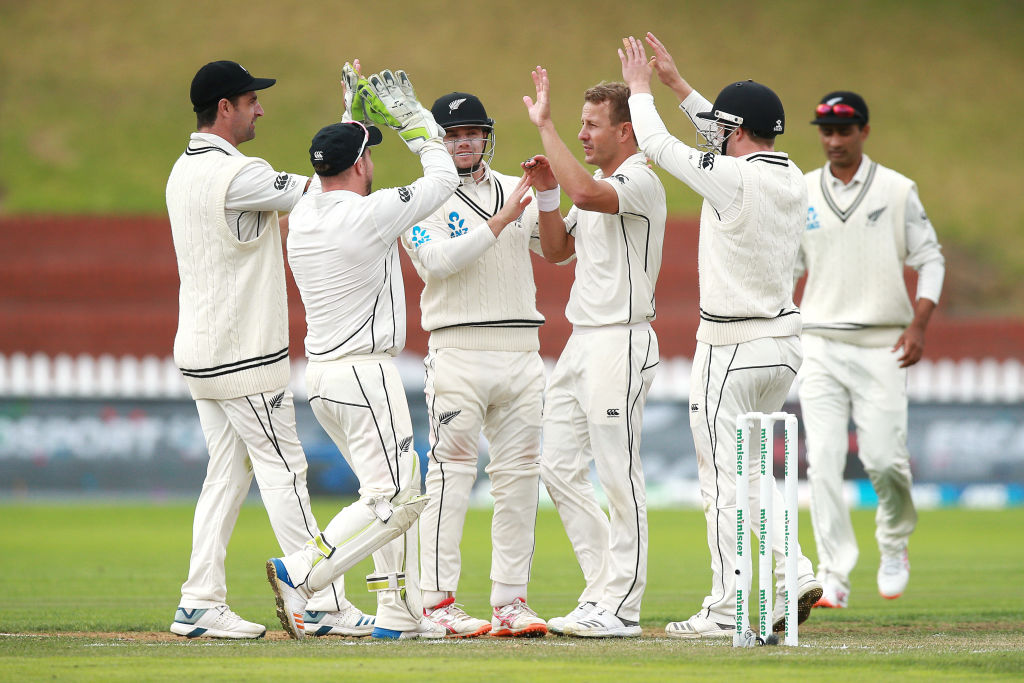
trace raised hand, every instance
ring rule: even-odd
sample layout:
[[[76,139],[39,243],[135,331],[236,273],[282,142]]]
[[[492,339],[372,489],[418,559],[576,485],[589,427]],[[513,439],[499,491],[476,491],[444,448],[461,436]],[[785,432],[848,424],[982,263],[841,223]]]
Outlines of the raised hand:
[[[365,82],[360,75],[360,59],[355,59],[353,64],[346,62],[342,70],[342,86],[344,105],[344,110],[341,121],[345,122],[355,120],[366,122],[367,118],[363,106],[362,98],[358,94],[361,79]]]
[[[496,238],[508,226],[520,218],[523,212],[532,200],[532,196],[528,194],[531,184],[531,180],[528,174],[522,176],[514,189],[507,198],[500,210],[486,221]]]
[[[650,82],[653,70],[647,60],[643,44],[638,40],[631,36],[622,40],[624,48],[618,50],[622,71],[623,81],[629,86],[631,94],[642,93],[650,93]]]
[[[373,74],[360,83],[358,93],[362,100],[367,116],[372,123],[395,129],[414,153],[419,153],[427,140],[437,137],[443,137],[444,132],[436,123],[429,111],[423,108],[414,96],[410,97],[405,93],[413,93],[412,84],[402,71],[399,78],[389,70],[384,70],[377,74]]]
[[[653,56],[650,64],[653,68],[661,82],[675,91],[680,84],[687,84],[679,72],[672,57],[663,44],[649,31],[645,39],[652,50]]]
[[[550,111],[549,96],[550,86],[546,69],[538,65],[531,74],[536,90],[536,102],[528,96],[523,96],[523,101],[527,108],[531,122],[539,128],[550,122]]]

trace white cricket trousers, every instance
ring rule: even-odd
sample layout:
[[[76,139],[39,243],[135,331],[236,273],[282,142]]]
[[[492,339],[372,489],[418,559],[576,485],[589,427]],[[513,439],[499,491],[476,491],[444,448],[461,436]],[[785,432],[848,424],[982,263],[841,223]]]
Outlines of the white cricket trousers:
[[[288,554],[296,551],[320,531],[311,511],[306,481],[307,463],[297,434],[292,393],[283,387],[276,391],[226,400],[198,399],[196,403],[209,454],[207,473],[195,510],[192,551],[188,578],[183,585],[180,606],[190,609],[212,607],[226,602],[226,581],[224,564],[228,542],[254,475],[274,533],[283,552]],[[339,611],[349,604],[345,597],[343,576],[313,597],[308,604],[310,610]]]
[[[858,547],[851,523],[848,505],[843,495],[843,477],[848,451],[848,427],[851,416],[855,422],[859,457],[878,497],[875,539],[881,552],[895,554],[902,551],[916,525],[917,516],[911,495],[912,480],[907,440],[907,417],[906,370],[898,366],[898,354],[885,347],[862,347],[810,334],[804,334],[805,363],[800,372],[799,397],[806,431],[808,474],[811,486],[811,513],[819,560],[818,578],[826,578],[850,592],[849,575],[858,560]]]
[[[537,352],[484,351],[443,348],[431,350],[425,360],[426,372],[425,393],[430,422],[430,451],[425,490],[432,497],[420,519],[422,586],[425,591],[456,592],[461,572],[460,544],[471,492],[476,478],[480,433],[488,439],[490,460],[485,470],[489,477],[494,504],[491,533],[492,549],[490,579],[511,586],[528,585],[533,552],[538,496],[544,373],[543,362]]]
[[[639,622],[642,597],[646,585],[648,534],[645,484],[640,455],[641,427],[646,398],[659,360],[658,339],[649,324],[574,329],[549,380],[544,409],[541,477],[559,513],[587,584],[579,602],[594,602],[622,619]],[[591,461],[596,465],[597,475],[608,501],[609,515],[605,515],[597,501],[589,476]]]
[[[690,387],[690,425],[697,455],[699,480],[707,527],[707,540],[711,557],[712,583],[710,593],[703,601],[701,615],[719,623],[734,623],[736,611],[735,559],[736,539],[735,518],[736,498],[735,477],[737,417],[749,412],[771,413],[781,410],[802,361],[800,341],[796,336],[757,339],[734,345],[713,346],[698,341],[692,368]],[[776,584],[782,589],[785,581],[784,500],[776,484],[773,488],[773,552],[776,562]],[[760,506],[759,469],[757,449],[748,449],[749,509],[756,511]],[[813,574],[813,567],[798,547],[798,573],[801,577]],[[750,533],[757,534],[756,524],[751,523]],[[756,512],[749,518],[756,521]]]
[[[341,545],[350,538],[352,528],[360,528],[366,524],[367,503],[381,497],[397,505],[420,493],[421,479],[418,457],[413,447],[413,431],[405,392],[392,357],[382,354],[325,362],[310,361],[307,365],[306,380],[310,404],[317,418],[358,478],[360,500],[341,510],[324,529],[324,536],[331,545]],[[375,566],[375,575],[405,574],[405,590],[378,590],[376,625],[384,629],[407,631],[417,628],[423,611],[419,582],[417,527],[415,522],[402,536],[388,543],[372,554]]]

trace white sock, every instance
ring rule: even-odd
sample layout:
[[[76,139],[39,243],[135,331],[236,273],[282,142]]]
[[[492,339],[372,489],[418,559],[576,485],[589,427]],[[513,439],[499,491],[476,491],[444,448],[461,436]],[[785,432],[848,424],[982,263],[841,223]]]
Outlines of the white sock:
[[[490,601],[493,607],[498,607],[510,604],[517,598],[521,598],[525,601],[527,597],[527,584],[522,584],[516,585],[499,583],[495,581],[492,585]]]
[[[454,593],[443,591],[423,591],[422,598],[423,605],[427,611],[431,611],[440,603],[449,598],[453,597]]]

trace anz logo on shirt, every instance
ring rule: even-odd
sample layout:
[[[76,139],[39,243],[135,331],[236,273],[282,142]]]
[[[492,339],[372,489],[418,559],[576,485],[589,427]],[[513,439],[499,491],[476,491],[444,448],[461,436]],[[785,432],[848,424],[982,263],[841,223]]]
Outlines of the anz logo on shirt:
[[[430,235],[420,226],[418,225],[413,227],[411,239],[413,245],[417,248],[421,246],[425,243],[431,240]]]
[[[806,229],[807,231],[818,229],[821,227],[817,212],[813,206],[809,206],[808,211],[806,225]]]
[[[450,237],[455,238],[468,232],[468,227],[465,227],[465,220],[460,218],[458,213],[453,211],[448,216],[448,225],[450,232]]]

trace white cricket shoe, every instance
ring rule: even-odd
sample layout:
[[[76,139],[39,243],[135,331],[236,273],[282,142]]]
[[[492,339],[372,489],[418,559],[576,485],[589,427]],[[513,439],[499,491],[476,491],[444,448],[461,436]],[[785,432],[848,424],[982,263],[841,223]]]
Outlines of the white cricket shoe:
[[[580,604],[566,616],[555,617],[547,621],[547,628],[549,632],[561,635],[564,633],[564,627],[567,622],[576,621],[584,617],[596,608],[596,604],[592,602],[585,602]]]
[[[691,616],[687,621],[671,622],[665,626],[666,636],[684,639],[693,639],[723,637],[732,637],[735,633],[735,625],[731,620],[719,621],[720,617],[715,618],[704,616],[702,612]]]
[[[895,554],[883,553],[877,575],[877,583],[879,592],[885,599],[895,599],[900,597],[906,588],[909,580],[910,567],[907,548],[905,546],[901,551]]]
[[[494,608],[491,624],[492,628],[490,632],[492,636],[503,637],[544,637],[547,633],[547,624],[520,598],[516,598],[512,603]]]
[[[812,608],[823,595],[823,586],[813,574],[808,574],[798,579],[797,592],[797,625],[802,624],[809,618]],[[781,633],[785,631],[785,597],[784,588],[777,590],[772,616],[773,620],[772,630],[776,633]]]
[[[605,609],[597,607],[579,620],[566,622],[563,628],[564,635],[599,638],[610,637],[635,637],[641,635],[641,629],[638,622],[631,622],[623,620]]]
[[[332,635],[358,637],[370,635],[375,625],[375,616],[365,614],[358,608],[350,603],[345,609],[338,611],[315,611],[305,610],[303,614],[304,630],[306,635],[316,637]]]
[[[424,610],[424,618],[446,628],[446,638],[469,638],[484,635],[492,630],[492,624],[488,621],[472,617],[465,612],[461,606],[455,603],[453,596],[444,600],[433,608]]]
[[[244,620],[230,609],[225,603],[212,608],[198,608],[190,609],[179,606],[176,610],[174,620],[170,627],[171,633],[188,638],[204,637],[234,639],[251,639],[262,638],[266,631],[265,626]]]
[[[274,593],[278,618],[285,630],[294,639],[301,639],[305,638],[304,615],[307,598],[295,586],[281,558],[271,558],[266,564],[268,580]]]
[[[422,639],[439,639],[444,638],[447,634],[446,628],[426,618],[421,618],[418,624],[414,629],[406,631],[401,631],[383,628],[377,625],[371,633],[371,637],[376,639],[395,640]]]
[[[821,582],[823,586],[823,592],[821,597],[814,605],[815,608],[828,608],[839,609],[846,608],[848,604],[849,591],[842,587],[838,581],[833,580],[826,576]]]

